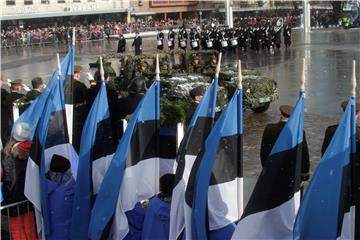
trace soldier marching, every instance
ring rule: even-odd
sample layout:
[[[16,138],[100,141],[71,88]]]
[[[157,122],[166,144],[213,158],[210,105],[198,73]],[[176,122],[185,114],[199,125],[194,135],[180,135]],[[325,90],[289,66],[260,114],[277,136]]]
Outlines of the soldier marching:
[[[194,26],[190,28],[186,27],[185,25],[180,28],[177,34],[175,33],[173,29],[170,29],[167,36],[168,49],[172,51],[175,47],[175,38],[178,37],[178,47],[186,51],[189,47],[192,51],[215,49],[224,53],[227,51],[235,51],[237,50],[245,52],[247,51],[249,47],[257,53],[261,50],[273,53],[276,50],[280,50],[283,41],[285,48],[291,47],[291,38],[292,31],[290,25],[283,22],[282,18],[278,18],[277,22],[268,20],[255,23],[239,23],[235,28],[230,28],[227,26],[219,26],[212,24],[201,26]],[[160,50],[164,49],[164,33],[160,30],[157,35],[157,48]]]

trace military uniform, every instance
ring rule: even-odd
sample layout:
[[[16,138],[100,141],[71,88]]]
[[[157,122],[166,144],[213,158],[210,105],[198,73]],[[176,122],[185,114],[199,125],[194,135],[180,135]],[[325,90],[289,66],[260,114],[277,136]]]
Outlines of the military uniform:
[[[191,46],[192,50],[199,50],[200,46],[199,44],[200,34],[196,31],[198,30],[192,29],[190,33],[190,38]],[[195,44],[197,45],[194,45]]]
[[[87,115],[87,108],[88,108],[86,104],[87,96],[87,92],[88,90],[84,83],[83,83],[78,80],[74,79],[73,82],[73,102],[72,100],[73,106],[73,145],[76,151],[79,152],[81,138],[83,125],[86,119]],[[80,73],[81,69],[81,67],[79,66],[75,66],[75,68],[74,72],[77,73],[76,72]],[[69,89],[65,88],[65,91],[72,91]]]
[[[202,67],[201,66],[200,61],[200,57],[197,55],[193,55],[191,60],[191,64],[188,67],[188,73],[192,73],[201,74]]]
[[[178,37],[179,39],[179,47],[184,50],[187,48],[187,41],[188,35],[185,28],[183,28],[179,33]],[[184,47],[183,45],[182,47],[181,42],[183,42],[184,41],[185,43]]]
[[[290,47],[291,43],[291,28],[287,25],[286,25],[283,30],[284,42],[286,48],[289,47]]]
[[[41,92],[33,89],[34,90],[28,91],[26,95],[16,101],[20,101],[21,103],[21,107],[19,108],[20,114],[25,111],[38,96],[40,96]]]
[[[212,78],[214,77],[217,65],[217,59],[215,55],[213,55],[210,60],[206,63],[202,70],[202,72],[203,74],[211,77]]]
[[[287,122],[280,121],[280,122],[273,124],[268,124],[265,129],[263,135],[261,145],[260,157],[262,166],[264,166],[267,159],[271,152],[273,147],[281,132],[286,123]],[[302,151],[301,172],[301,181],[305,181],[309,179],[309,168],[310,170],[309,152],[308,147],[306,139],[305,131],[304,131],[302,147]],[[292,110],[291,108],[287,117],[289,116]]]
[[[8,126],[8,122],[7,122],[10,117],[8,116],[9,114],[7,110],[6,109],[5,100],[9,94],[9,93],[6,89],[2,88],[1,89],[1,126],[1,131],[2,143],[5,144],[6,142],[6,131]]]
[[[120,53],[125,52],[126,48],[126,39],[122,36],[124,35],[120,35],[118,42],[118,47],[117,52]]]
[[[16,92],[10,92],[12,93],[8,94],[4,101],[3,105],[4,107],[1,111],[3,116],[4,122],[2,122],[2,131],[4,140],[8,140],[8,138],[10,135],[11,129],[10,129],[13,123],[13,105],[15,101],[25,96],[23,94]]]
[[[323,142],[321,150],[321,155],[323,156],[326,150],[332,139],[333,135],[334,135],[337,128],[338,124],[334,125],[328,126],[325,132],[325,136]],[[360,126],[357,126],[356,133],[356,148],[359,149],[360,149]],[[357,156],[358,159],[360,159],[360,157]]]
[[[353,183],[354,199],[356,205],[356,209],[355,218],[356,223],[360,224],[360,178],[359,174],[353,174],[353,180],[352,178]],[[360,171],[360,126],[357,126],[356,131],[356,153],[353,161],[352,162],[353,172],[355,172],[359,173]],[[338,125],[332,125],[327,128],[325,134],[324,140],[322,145],[321,154],[323,156],[334,135]],[[356,239],[360,236],[358,236],[354,239]]]
[[[161,42],[160,46],[158,42],[157,44],[157,49],[159,50],[163,50],[164,44],[163,45],[164,34],[160,31],[157,35],[157,41],[161,41]]]
[[[142,43],[142,38],[139,36],[135,37],[135,38],[132,44],[132,45],[135,49],[135,56],[137,56],[141,54],[142,52],[142,47],[141,49]]]
[[[37,97],[41,95],[41,92],[37,90],[33,90],[35,89],[32,90],[28,92],[27,93],[25,96],[27,101],[32,101],[36,99]]]
[[[175,39],[174,41],[175,37],[175,34],[171,29],[168,34],[168,39],[167,37],[168,41],[168,46],[170,50],[173,50],[175,46]]]

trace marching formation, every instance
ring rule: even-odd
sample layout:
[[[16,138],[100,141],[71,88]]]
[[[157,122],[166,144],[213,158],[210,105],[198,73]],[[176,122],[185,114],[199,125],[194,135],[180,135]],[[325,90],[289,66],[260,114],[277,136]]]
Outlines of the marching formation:
[[[203,29],[196,27],[190,28],[190,32],[184,25],[176,34],[171,27],[166,37],[162,30],[159,30],[157,37],[157,46],[158,50],[164,50],[165,38],[167,41],[167,46],[170,50],[174,49],[177,35],[178,41],[178,47],[185,50],[189,47],[195,51],[199,50],[200,48],[204,50],[213,49],[223,52],[228,51],[234,51],[237,49],[246,52],[249,48],[258,52],[262,50],[272,51],[281,47],[282,37],[283,37],[285,48],[291,47],[291,37],[292,31],[289,25],[283,25],[281,21],[280,21],[274,25],[270,23],[251,25],[241,26],[233,28],[224,27],[208,26]]]
[[[359,110],[355,101],[355,60],[353,64],[353,87],[350,99],[344,105],[344,114],[338,126],[329,134],[322,158],[306,190],[303,183],[309,179],[309,159],[304,128],[305,76],[303,72],[299,97],[294,106],[280,106],[281,118],[279,124],[267,126],[263,136],[261,160],[263,168],[248,202],[244,205],[243,194],[243,100],[241,62],[238,62],[237,88],[221,113],[215,113],[222,53],[220,52],[213,80],[207,89],[193,89],[194,111],[174,158],[165,153],[169,144],[163,136],[170,136],[160,128],[160,76],[159,57],[156,58],[155,80],[148,89],[138,77],[133,80],[132,91],[142,94],[122,99],[123,108],[129,107],[126,100],[137,99],[137,103],[123,114],[122,126],[112,123],[111,91],[101,58],[99,62],[99,84],[95,87],[91,107],[83,112],[79,111],[83,106],[73,94],[79,69],[75,65],[74,41],[67,54],[61,62],[58,55],[58,65],[47,85],[15,121],[4,150],[3,168],[5,177],[3,188],[4,202],[8,204],[27,199],[33,204],[33,209],[21,208],[20,213],[24,226],[20,233],[11,228],[16,224],[15,216],[9,215],[12,236],[23,236],[27,238],[62,239],[257,239],[333,239],[337,238],[352,239],[359,237],[360,211],[358,142],[356,120]],[[81,134],[75,131],[79,117],[83,118]],[[197,39],[201,35],[194,29],[189,39]],[[33,219],[34,214],[36,221],[27,224],[25,218]],[[187,33],[185,29],[178,34],[184,38]],[[14,82],[14,88],[22,83]],[[30,227],[36,225],[36,232]],[[39,79],[32,83],[41,83]]]

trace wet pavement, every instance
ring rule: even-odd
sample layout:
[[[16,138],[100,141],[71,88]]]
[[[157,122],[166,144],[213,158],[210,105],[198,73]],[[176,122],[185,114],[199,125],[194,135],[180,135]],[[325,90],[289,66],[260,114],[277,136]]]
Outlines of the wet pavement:
[[[272,54],[265,52],[256,53],[251,51],[245,54],[241,52],[228,52],[224,57],[223,64],[234,64],[239,57],[242,61],[243,68],[254,68],[260,70],[263,76],[275,79],[278,83],[279,99],[271,105],[267,112],[260,114],[255,114],[247,109],[244,114],[244,176],[249,177],[246,183],[252,185],[261,170],[259,156],[262,133],[267,123],[279,121],[278,106],[284,104],[294,105],[298,97],[299,85],[301,77],[301,69],[302,57],[306,58],[307,67],[306,78],[305,127],[310,151],[311,169],[313,171],[320,158],[320,151],[326,126],[338,123],[342,113],[340,103],[349,97],[352,61],[354,58],[357,62],[357,75],[360,79],[360,29],[338,30],[323,30],[315,31],[305,38],[301,30],[295,30],[293,36],[293,44],[290,49],[282,49]],[[39,76],[48,79],[56,65],[56,53],[60,52],[63,56],[66,52],[66,47],[47,46],[42,48],[38,47],[11,49],[2,49],[1,58],[1,67],[5,76],[12,79],[21,78],[29,84],[32,77]],[[116,51],[117,41],[102,41],[100,42],[78,44],[76,48],[76,64],[82,65],[87,72],[89,62],[95,62],[100,54]],[[155,38],[145,38],[143,48],[145,53],[155,53]],[[132,40],[128,39],[127,48],[130,52]],[[360,94],[360,86],[356,92]]]

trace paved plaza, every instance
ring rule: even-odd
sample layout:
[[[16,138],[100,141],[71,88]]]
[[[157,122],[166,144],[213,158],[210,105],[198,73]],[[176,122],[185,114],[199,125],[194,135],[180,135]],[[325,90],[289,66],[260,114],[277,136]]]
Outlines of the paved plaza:
[[[266,124],[278,121],[279,116],[278,107],[283,104],[293,105],[297,99],[301,74],[301,67],[302,57],[306,58],[307,68],[306,79],[305,128],[309,145],[312,173],[320,159],[320,152],[326,126],[338,123],[342,113],[339,103],[348,98],[350,90],[351,68],[353,59],[357,60],[357,79],[360,79],[360,29],[345,30],[339,29],[317,30],[304,37],[302,30],[294,30],[293,39],[293,44],[290,49],[283,48],[279,51],[272,54],[265,52],[256,53],[250,50],[247,54],[230,52],[225,54],[223,64],[236,64],[236,59],[242,59],[243,68],[254,68],[260,70],[262,75],[277,80],[279,92],[279,99],[271,105],[267,112],[259,114],[254,113],[250,110],[246,110],[244,114],[244,169],[245,181],[251,186],[261,171],[260,160],[260,144],[263,130]],[[42,47],[1,49],[1,67],[5,77],[13,79],[21,78],[30,85],[30,81],[33,77],[38,76],[48,79],[56,66],[56,53],[60,52],[63,56],[66,52],[66,47],[48,46]],[[82,65],[87,72],[89,62],[95,62],[99,55],[116,51],[117,47],[117,41],[100,41],[83,43],[76,46],[76,64]],[[144,38],[143,48],[145,53],[155,53],[155,37]],[[132,39],[127,39],[127,50],[131,51]],[[118,71],[118,66],[115,61],[112,66]],[[360,86],[356,92],[360,94]],[[245,192],[249,193],[251,187]]]

